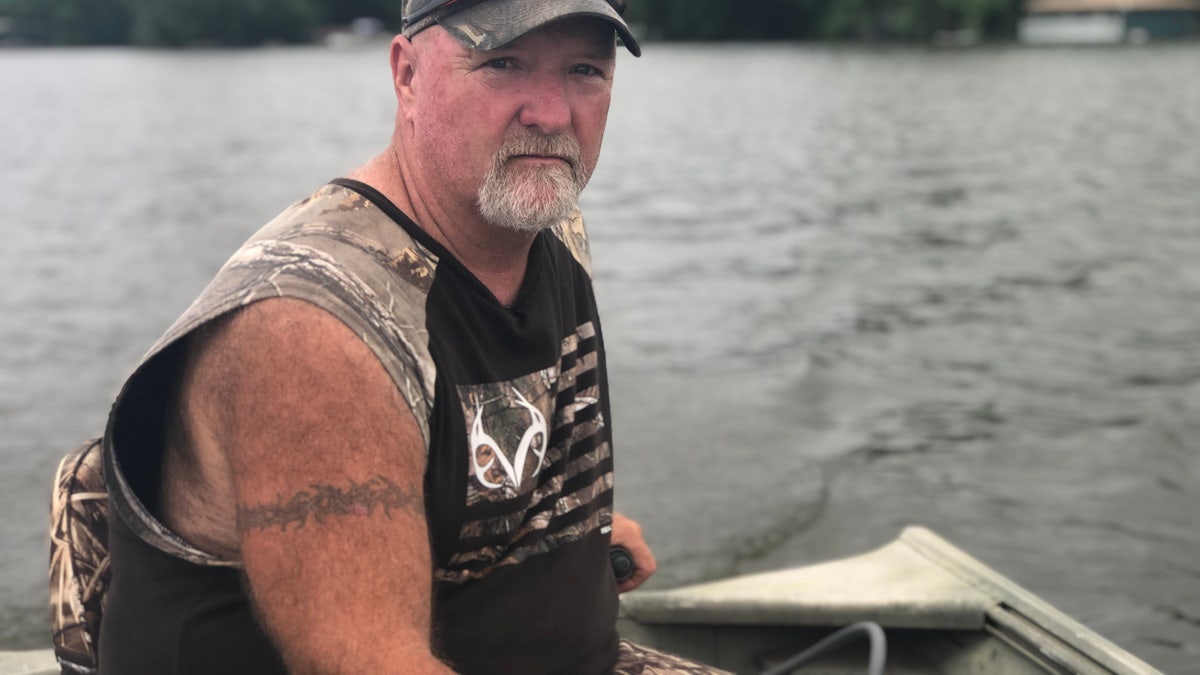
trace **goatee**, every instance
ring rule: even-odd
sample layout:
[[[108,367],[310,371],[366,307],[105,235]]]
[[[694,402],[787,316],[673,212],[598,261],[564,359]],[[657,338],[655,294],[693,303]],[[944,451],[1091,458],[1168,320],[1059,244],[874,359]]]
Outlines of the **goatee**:
[[[494,156],[492,168],[484,178],[478,193],[478,205],[482,217],[493,225],[517,231],[534,233],[553,226],[570,216],[577,208],[580,193],[590,177],[591,167],[582,165],[580,145],[570,135],[548,135],[531,132],[507,140]],[[523,156],[558,157],[565,161],[547,165],[523,166],[508,163],[514,158]]]

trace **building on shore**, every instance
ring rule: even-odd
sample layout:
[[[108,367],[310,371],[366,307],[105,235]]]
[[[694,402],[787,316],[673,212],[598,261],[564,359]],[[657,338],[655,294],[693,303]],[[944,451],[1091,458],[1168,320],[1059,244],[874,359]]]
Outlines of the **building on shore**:
[[[1127,43],[1138,44],[1150,41],[1200,38],[1200,0],[1029,0],[1018,31],[1020,41],[1027,44],[1114,44]]]

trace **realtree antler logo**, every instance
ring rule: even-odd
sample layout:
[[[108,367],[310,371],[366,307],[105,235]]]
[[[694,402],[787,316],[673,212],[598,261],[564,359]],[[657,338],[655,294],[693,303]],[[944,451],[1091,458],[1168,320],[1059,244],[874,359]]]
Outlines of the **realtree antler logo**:
[[[517,404],[529,413],[529,424],[519,440],[515,453],[510,455],[504,451],[499,442],[483,429],[483,405],[478,403],[475,408],[475,416],[470,433],[472,467],[476,478],[484,486],[491,489],[501,488],[504,483],[503,479],[495,480],[488,474],[495,475],[494,468],[497,464],[514,487],[520,489],[523,480],[525,465],[531,454],[538,461],[530,477],[536,477],[542,468],[547,450],[547,429],[544,415],[514,388]]]

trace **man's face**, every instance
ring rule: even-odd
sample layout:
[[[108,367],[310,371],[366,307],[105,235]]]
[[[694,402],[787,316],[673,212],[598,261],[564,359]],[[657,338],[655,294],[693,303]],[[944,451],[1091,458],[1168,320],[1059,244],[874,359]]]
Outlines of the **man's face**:
[[[598,160],[610,99],[615,60],[614,34],[609,24],[593,19],[572,19],[545,26],[500,49],[484,52],[467,49],[438,27],[422,32],[413,40],[418,52],[412,86],[414,98],[406,114],[413,125],[414,152],[432,199],[472,205],[490,224],[529,232],[551,226],[571,213]]]

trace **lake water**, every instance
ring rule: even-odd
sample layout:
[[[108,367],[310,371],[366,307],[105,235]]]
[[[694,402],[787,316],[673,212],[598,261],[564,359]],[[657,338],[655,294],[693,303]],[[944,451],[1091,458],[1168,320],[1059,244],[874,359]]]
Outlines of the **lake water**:
[[[585,198],[612,370],[619,508],[640,519],[661,560],[658,586],[862,552],[888,541],[906,524],[922,523],[1168,673],[1200,672],[1200,77],[1200,44],[1133,49],[872,50],[805,46],[648,46],[643,60],[622,55],[604,157]],[[101,429],[110,400],[129,369],[242,240],[283,207],[382,149],[394,111],[384,48],[340,52],[308,48],[246,51],[0,50],[0,513],[0,648],[44,646],[46,522],[51,474],[62,453]]]

